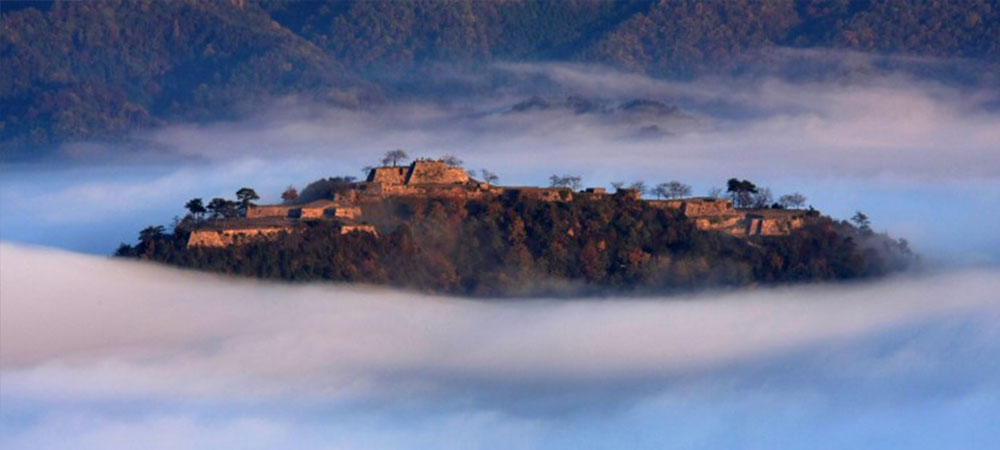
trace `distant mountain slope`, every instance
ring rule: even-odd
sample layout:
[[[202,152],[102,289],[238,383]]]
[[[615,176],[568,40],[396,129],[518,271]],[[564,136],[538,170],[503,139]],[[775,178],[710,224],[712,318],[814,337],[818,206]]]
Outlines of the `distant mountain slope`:
[[[212,117],[242,102],[269,95],[317,91],[348,100],[347,89],[364,85],[337,61],[308,41],[278,25],[259,9],[222,2],[181,1],[152,1],[56,2],[44,12],[30,6],[3,15],[3,35],[0,41],[0,62],[8,75],[0,78],[0,92],[5,112],[0,128],[3,140],[28,145],[39,145],[70,138],[101,137],[178,118]]]
[[[927,0],[567,0],[420,0],[406,1],[344,0],[297,2],[284,0],[174,1],[107,1],[77,2],[2,2],[0,101],[3,105],[0,132],[3,159],[30,157],[39,147],[68,140],[113,137],[134,129],[181,120],[220,118],[238,111],[238,106],[276,95],[301,94],[342,103],[363,103],[388,91],[386,84],[401,79],[434,76],[434,71],[414,71],[429,61],[479,67],[489,61],[570,61],[606,64],[659,76],[686,76],[726,69],[760,49],[776,46],[850,50],[919,56],[956,57],[1000,63],[1000,0],[935,1]]]

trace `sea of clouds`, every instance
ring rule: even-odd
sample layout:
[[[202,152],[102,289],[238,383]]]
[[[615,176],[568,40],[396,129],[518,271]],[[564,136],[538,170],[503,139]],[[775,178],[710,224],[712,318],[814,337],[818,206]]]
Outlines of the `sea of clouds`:
[[[609,182],[642,180],[651,185],[676,179],[692,185],[697,196],[733,177],[747,178],[779,195],[801,191],[812,205],[833,217],[848,218],[858,209],[870,215],[876,228],[904,237],[931,258],[950,264],[979,264],[1000,262],[1000,239],[992,229],[1000,215],[1000,92],[995,87],[948,83],[899,71],[862,72],[847,78],[791,78],[768,75],[699,78],[689,81],[667,81],[593,66],[558,64],[498,64],[492,69],[512,76],[492,95],[459,96],[438,101],[417,98],[353,109],[331,107],[302,98],[284,98],[239,121],[174,125],[137,134],[129,147],[84,142],[65,146],[62,160],[0,168],[0,232],[4,239],[106,254],[123,241],[134,242],[136,230],[151,224],[168,224],[190,197],[230,197],[242,186],[254,187],[266,201],[274,202],[288,184],[301,188],[314,179],[339,175],[363,176],[362,167],[376,164],[386,150],[402,147],[413,156],[457,155],[470,170],[490,169],[507,185],[544,184],[552,173],[581,175],[585,185],[606,186]],[[609,103],[612,107],[637,98],[679,107],[679,114],[577,113],[566,107],[511,112],[512,106],[538,94],[557,104],[572,95]]]
[[[1000,217],[1000,100],[993,86],[939,81],[894,70],[868,70],[866,56],[846,53],[850,77],[783,77],[768,73],[670,82],[593,66],[558,64],[497,64],[508,80],[495,94],[430,101],[423,97],[358,109],[334,108],[301,98],[286,98],[238,121],[175,125],[137,134],[127,147],[88,142],[66,145],[59,160],[0,166],[0,448],[458,448],[989,448],[1000,440],[1000,271],[1000,239],[994,229]],[[701,195],[733,176],[750,179],[780,194],[799,191],[824,213],[844,219],[863,209],[877,228],[908,239],[928,264],[928,271],[872,283],[795,287],[642,299],[483,301],[436,297],[364,286],[271,284],[225,278],[104,257],[149,224],[168,224],[191,197],[231,197],[238,188],[250,185],[271,203],[285,187],[335,175],[355,175],[393,147],[417,156],[458,155],[470,169],[488,168],[509,185],[544,184],[551,174],[580,174],[588,186],[615,181],[685,181]],[[581,114],[561,107],[513,113],[512,106],[537,94],[557,102],[573,95],[619,103],[639,98],[679,107],[677,115]]]
[[[0,245],[0,405],[0,447],[15,449],[129,447],[140,441],[143,448],[616,448],[854,448],[875,443],[888,448],[981,448],[1000,439],[1000,284],[997,269],[925,274],[857,285],[809,286],[643,299],[477,301],[345,285],[289,285],[230,279],[147,264],[10,244]]]

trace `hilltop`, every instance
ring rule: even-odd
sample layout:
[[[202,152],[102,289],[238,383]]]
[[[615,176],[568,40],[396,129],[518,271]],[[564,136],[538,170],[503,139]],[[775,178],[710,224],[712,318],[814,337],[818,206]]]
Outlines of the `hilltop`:
[[[541,0],[489,1],[286,1],[282,0],[178,1],[129,1],[105,0],[81,2],[3,1],[0,64],[6,69],[0,85],[4,116],[0,121],[0,155],[5,160],[38,158],[47,147],[70,141],[120,139],[130,132],[173,123],[226,119],[243,114],[275,97],[294,95],[353,108],[412,95],[448,95],[455,86],[434,87],[442,79],[438,62],[474,72],[494,62],[556,62],[595,63],[657,77],[683,77],[748,70],[772,62],[760,59],[760,51],[772,48],[827,49],[922,57],[958,57],[995,66],[1000,60],[1000,3],[996,0],[929,2],[914,0],[817,1],[591,0],[564,3]],[[479,90],[493,90],[488,82]]]
[[[206,270],[264,278],[376,283],[451,294],[501,296],[622,291],[639,293],[722,286],[849,279],[874,277],[905,268],[916,260],[903,241],[873,232],[860,212],[855,224],[834,220],[813,209],[799,209],[805,198],[785,195],[780,203],[768,203],[771,194],[743,179],[729,181],[729,197],[689,197],[690,188],[677,182],[656,186],[657,200],[642,197],[648,190],[640,184],[608,191],[601,187],[582,188],[579,178],[554,176],[550,187],[498,185],[496,176],[486,171],[476,180],[453,159],[420,159],[403,166],[389,156],[386,165],[370,169],[365,180],[337,177],[315,181],[300,192],[290,187],[280,205],[257,205],[253,189],[241,188],[235,201],[218,198],[206,204],[195,198],[187,206],[192,213],[176,223],[169,234],[161,226],[143,229],[138,246],[122,245],[116,254]]]

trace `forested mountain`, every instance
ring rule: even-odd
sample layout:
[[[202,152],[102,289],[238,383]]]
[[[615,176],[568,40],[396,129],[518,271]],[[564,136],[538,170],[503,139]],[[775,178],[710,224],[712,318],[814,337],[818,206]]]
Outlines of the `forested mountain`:
[[[266,97],[298,93],[340,104],[364,104],[392,92],[386,86],[429,62],[475,66],[490,61],[565,61],[599,63],[662,77],[688,76],[731,68],[742,57],[773,46],[851,50],[931,57],[954,56],[992,63],[1000,62],[1000,0],[738,0],[722,1],[700,0],[516,0],[314,1],[260,0],[180,1],[2,2],[0,99],[4,111],[0,126],[4,160],[20,151],[72,139],[111,137],[126,131],[172,121],[223,117]]]

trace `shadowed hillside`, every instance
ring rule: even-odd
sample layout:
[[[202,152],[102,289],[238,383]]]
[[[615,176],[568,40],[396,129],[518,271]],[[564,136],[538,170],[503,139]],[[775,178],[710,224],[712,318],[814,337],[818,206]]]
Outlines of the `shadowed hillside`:
[[[603,64],[660,77],[676,77],[745,69],[762,49],[785,47],[847,50],[926,57],[959,57],[994,65],[1000,58],[1000,2],[994,0],[947,2],[869,0],[813,1],[584,0],[560,2],[536,0],[498,1],[464,0],[442,1],[227,1],[179,1],[3,2],[0,62],[5,69],[0,84],[4,113],[0,126],[0,144],[5,160],[30,158],[49,145],[73,140],[118,138],[130,131],[168,123],[229,118],[272,97],[295,94],[340,105],[366,105],[391,93],[439,95],[449,89],[430,90],[412,83],[438,78],[434,62],[477,71],[490,61],[565,61]]]

